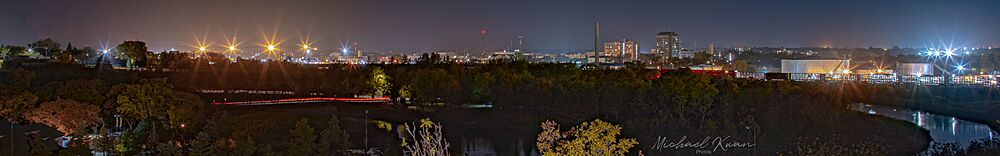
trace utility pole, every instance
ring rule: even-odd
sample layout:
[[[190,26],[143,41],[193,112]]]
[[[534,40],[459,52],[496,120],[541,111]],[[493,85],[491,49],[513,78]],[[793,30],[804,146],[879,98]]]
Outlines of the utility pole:
[[[507,47],[504,51],[512,51],[514,50],[511,50],[512,42],[513,41],[509,41],[509,43]]]
[[[482,53],[485,58],[487,55],[486,41],[487,35],[487,29],[484,27],[483,27],[480,32],[481,34],[482,40],[481,38],[482,46]]]
[[[518,45],[517,50],[520,51],[522,50],[523,38],[525,37],[522,35],[518,35]]]
[[[9,122],[10,124],[10,128],[11,146],[11,155],[17,155],[14,153],[15,149],[14,147],[16,144],[15,145],[14,134],[14,126],[13,122]]]
[[[365,122],[364,120],[363,125],[365,133],[365,137],[364,141],[366,153],[369,149],[368,138],[368,124],[369,120],[368,115],[369,111],[367,110],[365,110]]]

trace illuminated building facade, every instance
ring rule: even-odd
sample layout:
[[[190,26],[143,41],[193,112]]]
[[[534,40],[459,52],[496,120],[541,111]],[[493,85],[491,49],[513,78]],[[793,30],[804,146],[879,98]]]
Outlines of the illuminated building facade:
[[[603,55],[615,58],[617,58],[621,61],[626,62],[637,61],[639,54],[639,46],[637,41],[624,39],[620,41],[605,42],[604,45]]]
[[[681,48],[678,34],[674,32],[661,32],[657,34],[655,39],[656,43],[655,51],[653,51],[653,55],[663,56],[669,58],[680,52]]]
[[[781,59],[781,73],[799,73],[822,74],[831,74],[835,73],[840,74],[847,74],[851,73],[850,68],[850,60],[834,59]]]

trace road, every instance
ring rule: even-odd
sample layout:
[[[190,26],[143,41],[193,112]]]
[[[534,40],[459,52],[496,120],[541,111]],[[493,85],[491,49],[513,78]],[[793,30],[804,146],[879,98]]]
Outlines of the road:
[[[389,101],[389,97],[363,98],[346,98],[324,97],[313,97],[311,98],[292,98],[269,100],[243,101],[227,102],[212,102],[209,104],[216,105],[232,105],[243,106],[266,105],[294,104],[311,103],[339,102],[367,103],[381,103]]]

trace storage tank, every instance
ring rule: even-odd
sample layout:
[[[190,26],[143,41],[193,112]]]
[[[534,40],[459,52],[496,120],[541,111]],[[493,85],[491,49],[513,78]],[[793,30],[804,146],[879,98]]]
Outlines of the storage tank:
[[[933,66],[929,63],[898,63],[896,67],[895,72],[900,75],[908,75],[919,76],[934,75],[934,73]]]

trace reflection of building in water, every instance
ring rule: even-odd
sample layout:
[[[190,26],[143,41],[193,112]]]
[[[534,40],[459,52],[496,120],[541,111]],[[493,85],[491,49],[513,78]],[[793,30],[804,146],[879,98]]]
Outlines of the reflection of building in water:
[[[465,156],[495,156],[500,155],[523,156],[540,156],[532,143],[526,143],[526,139],[518,138],[512,140],[508,139],[502,139],[507,141],[495,140],[491,140],[484,138],[468,138],[462,137],[459,147]],[[497,149],[499,148],[505,148],[503,149]],[[502,151],[503,153],[497,152]]]
[[[494,155],[492,156],[498,155],[493,147],[492,142],[482,138],[473,138],[469,139],[463,138],[462,141],[462,152],[466,155],[472,156],[487,155]]]

